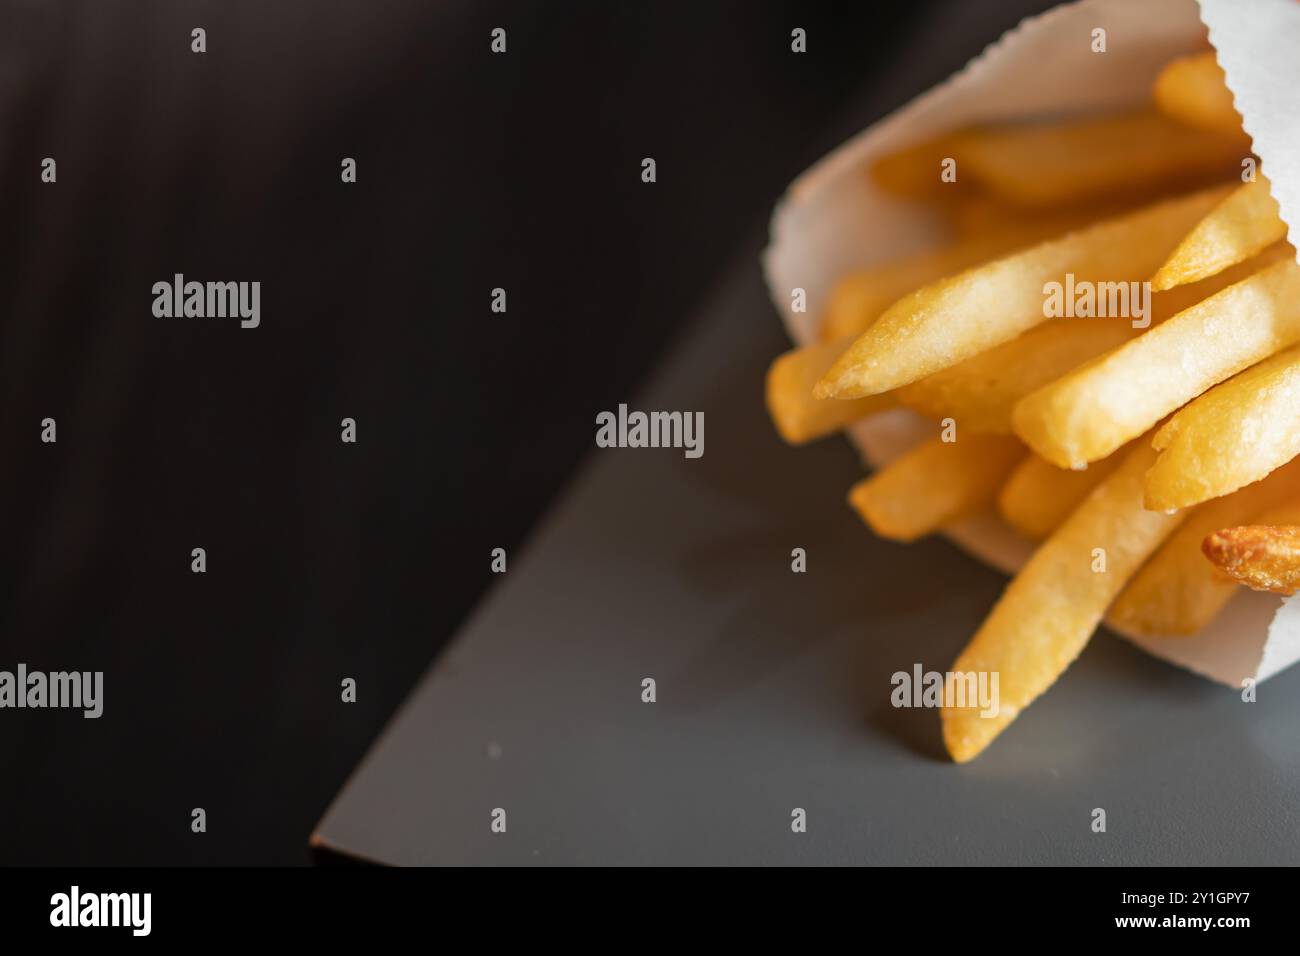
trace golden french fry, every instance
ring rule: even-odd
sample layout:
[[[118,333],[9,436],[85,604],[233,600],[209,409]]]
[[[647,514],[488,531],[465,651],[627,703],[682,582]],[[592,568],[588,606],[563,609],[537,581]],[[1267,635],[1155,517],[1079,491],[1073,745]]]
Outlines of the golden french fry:
[[[899,402],[935,419],[954,418],[970,429],[1005,434],[1013,432],[1013,409],[1022,399],[1141,334],[1128,319],[1058,319],[1036,327],[1003,344],[897,390]],[[1281,245],[1276,251],[1201,282],[1153,296],[1150,306],[1150,322],[1156,325],[1280,257]]]
[[[848,501],[878,536],[899,541],[912,541],[991,506],[1004,479],[1024,453],[1019,441],[1001,436],[966,435],[947,443],[938,438],[922,443],[850,489]]]
[[[1151,279],[1153,290],[1160,291],[1206,278],[1256,255],[1272,244],[1286,238],[1287,226],[1281,219],[1278,205],[1272,197],[1268,180],[1261,175],[1256,181],[1240,186],[1211,211],[1181,242]]]
[[[1205,393],[1175,414],[1156,432],[1152,445],[1160,453],[1146,478],[1146,508],[1161,511],[1186,507],[1227,494],[1261,479],[1300,453],[1300,348],[1293,347],[1252,367]]]
[[[891,393],[846,401],[813,399],[812,392],[814,384],[850,343],[847,339],[790,350],[771,362],[766,381],[766,399],[769,412],[778,431],[785,441],[796,446],[837,431],[862,418],[895,405],[897,400]]]
[[[1089,224],[1116,217],[1161,198],[1157,195],[1100,198],[1087,203],[1041,209],[1030,209],[1005,202],[994,197],[975,193],[963,193],[937,207],[950,223],[955,234],[965,239],[983,238],[1008,232],[1019,232],[1025,235],[1024,245],[1061,235]]]
[[[1183,516],[1145,511],[1142,506],[1143,476],[1155,455],[1143,440],[1038,549],[1009,584],[994,609],[950,670],[954,674],[983,673],[1000,675],[996,714],[982,717],[980,706],[944,706],[942,712],[943,738],[954,761],[965,762],[978,755],[1027,706],[1046,690],[1081,652],[1111,601],[1141,564],[1177,526]],[[945,692],[945,705],[953,700]]]
[[[1026,396],[1012,410],[1013,430],[1039,455],[1062,467],[1075,467],[1107,455],[1207,389],[1282,348],[1300,340],[1300,267],[1292,260],[1289,246],[1282,245],[1264,256],[1206,280],[1211,286],[1235,279],[1239,272],[1271,258],[1275,261],[1166,320],[1135,339]]]
[[[1154,103],[1161,113],[1190,127],[1219,133],[1234,133],[1240,130],[1241,120],[1233,104],[1233,99],[1213,50],[1177,59],[1165,66],[1158,76],[1153,89]]]
[[[954,156],[962,134],[951,134],[920,142],[877,160],[871,168],[872,178],[879,187],[890,194],[913,199],[928,199],[967,190],[966,182],[944,182],[942,176],[944,159]]]
[[[968,175],[993,195],[1016,204],[1033,207],[1061,205],[1152,188],[1178,186],[1189,188],[1239,171],[1241,159],[1251,154],[1249,139],[1239,131],[1228,134],[1192,129],[1152,110],[1046,123],[1012,124],[970,130],[958,136],[951,147],[957,162],[957,181]]]
[[[819,338],[824,341],[862,334],[886,309],[904,295],[927,284],[1062,232],[1085,220],[1077,215],[1044,217],[1026,222],[1003,223],[981,236],[964,240],[939,249],[848,273],[835,284],[819,329]]]
[[[824,341],[859,335],[874,322],[887,307],[903,295],[932,281],[989,259],[1019,245],[1016,235],[1003,241],[1000,236],[975,238],[946,247],[848,273],[839,279],[834,286],[819,329],[819,337]]]
[[[889,307],[857,340],[817,385],[818,397],[857,398],[903,386],[1009,340],[1047,319],[1045,284],[1066,281],[1068,272],[1076,282],[1127,282],[1144,280],[1167,255],[1180,238],[1227,194],[1224,186],[1159,203],[1038,245],[918,289]]]
[[[952,418],[967,430],[1003,434],[1012,433],[1012,408],[1025,396],[1085,362],[1139,335],[1128,319],[1059,319],[1036,327],[1007,342],[896,390],[900,403],[934,419]]]
[[[1205,538],[1203,546],[1205,556],[1225,572],[1253,589],[1294,596],[1300,583],[1300,526],[1257,525],[1229,528],[1212,533]]]
[[[1202,540],[1212,531],[1254,520],[1282,502],[1300,501],[1300,460],[1274,471],[1263,480],[1189,510],[1183,523],[1140,570],[1107,612],[1106,621],[1132,633],[1156,636],[1194,635],[1210,623],[1236,591],[1235,582],[1206,561],[1202,553]]]
[[[1014,470],[998,495],[998,510],[1003,519],[1020,534],[1032,540],[1040,540],[1047,537],[1069,516],[1097,485],[1107,477],[1123,459],[1123,454],[1111,456],[1095,463],[1083,470],[1062,469],[1031,454]]]

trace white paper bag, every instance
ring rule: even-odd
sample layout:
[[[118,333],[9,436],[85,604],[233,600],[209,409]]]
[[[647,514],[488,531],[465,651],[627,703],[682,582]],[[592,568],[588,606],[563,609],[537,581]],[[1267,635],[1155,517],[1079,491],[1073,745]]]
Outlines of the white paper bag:
[[[1153,79],[1168,60],[1202,49],[1208,31],[1256,153],[1262,158],[1293,243],[1300,218],[1300,2],[1285,0],[1107,0],[1105,0],[1079,0],[1020,23],[949,79],[841,146],[798,178],[774,211],[763,264],[771,297],[796,343],[809,344],[835,279],[848,271],[930,247],[943,238],[945,227],[927,208],[881,193],[867,173],[874,160],[909,145],[973,124],[1121,110],[1148,104]],[[1300,603],[1242,589],[1215,622],[1198,636],[1162,638],[1124,635],[1148,652],[1235,688],[1246,678],[1263,680],[1300,659]],[[869,465],[881,465],[933,432],[933,426],[908,411],[893,411],[854,426],[849,435]],[[991,514],[954,526],[947,534],[963,549],[1010,574],[1027,559],[1033,547]],[[1095,28],[1107,31],[1107,52],[1093,53],[1091,39]],[[805,289],[807,312],[791,311],[791,289]]]

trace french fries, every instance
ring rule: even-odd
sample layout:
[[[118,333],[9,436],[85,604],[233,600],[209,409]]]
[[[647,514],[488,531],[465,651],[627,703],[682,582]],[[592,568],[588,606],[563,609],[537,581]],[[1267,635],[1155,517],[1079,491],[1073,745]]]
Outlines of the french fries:
[[[1097,210],[1090,208],[1065,210],[1026,216],[1005,216],[979,233],[938,249],[851,272],[840,279],[833,289],[819,329],[819,338],[824,341],[862,334],[886,309],[904,295],[936,280],[1010,252],[1064,233],[1101,217]],[[986,201],[981,203],[1005,211],[1006,206]],[[975,205],[976,200],[971,200],[963,206]]]
[[[1208,533],[1268,515],[1268,509],[1288,501],[1300,502],[1300,460],[1278,469],[1263,480],[1189,510],[1183,523],[1140,570],[1108,611],[1105,621],[1132,633],[1155,636],[1180,636],[1196,634],[1211,622],[1236,591],[1235,583],[1202,556],[1202,542]]]
[[[1042,209],[1026,209],[985,194],[967,192],[954,197],[948,197],[938,208],[950,222],[955,235],[963,239],[984,239],[990,236],[1012,233],[1024,234],[1022,246],[1058,236],[1094,222],[1122,215],[1160,197],[1109,197],[1082,204]]]
[[[1286,239],[1287,227],[1280,217],[1279,207],[1273,198],[1269,181],[1261,175],[1256,181],[1238,187],[1207,215],[1178,245],[1151,279],[1153,291],[1161,291],[1204,279],[1251,258],[1272,244]]]
[[[1250,154],[1249,141],[1239,132],[1211,133],[1189,128],[1151,110],[1136,113],[1039,124],[1016,124],[973,130],[960,137],[954,146],[960,180],[963,170],[973,176],[978,184],[1006,201],[1029,207],[1061,205],[1173,184],[1190,187],[1237,172],[1242,158]]]
[[[1152,446],[1160,453],[1147,478],[1145,504],[1151,510],[1181,509],[1229,493],[1258,480],[1300,454],[1300,348],[1291,348],[1219,385],[1178,411],[1155,435]]]
[[[1102,458],[1210,387],[1300,339],[1300,268],[1293,260],[1290,247],[1283,244],[1266,257],[1277,261],[1155,326],[1141,336],[1031,394],[1017,404],[1012,417],[1015,432],[1040,456],[1062,467],[1074,467]],[[1213,282],[1237,275],[1235,269],[1206,281]]]
[[[769,412],[782,438],[791,445],[803,444],[839,430],[855,421],[896,405],[896,400],[892,393],[845,401],[819,400],[812,397],[813,386],[848,344],[846,339],[792,350],[778,357],[770,366],[766,382],[766,395]]]
[[[1059,207],[1125,195],[1147,196],[1172,189],[1190,188],[1237,171],[1240,160],[1251,152],[1249,142],[1239,129],[1203,130],[1172,119],[1153,109],[1119,115],[1030,123],[1010,123],[974,128],[919,143],[878,161],[872,169],[876,184],[889,193],[913,199],[932,199],[979,190],[1002,201],[1025,208]],[[940,174],[946,160],[953,175],[946,180]]]
[[[1105,282],[1142,280],[1161,264],[1180,238],[1227,194],[1227,187],[1218,187],[1165,201],[1008,256],[916,290],[892,305],[869,327],[816,385],[817,397],[858,398],[903,386],[1000,344],[1047,320],[1043,285],[1073,275],[1076,281]]]
[[[843,337],[860,335],[894,302],[904,295],[939,278],[959,271],[1050,235],[1050,226],[1018,226],[1000,228],[994,233],[956,243],[947,247],[849,273],[840,279],[833,289],[819,329],[819,337],[824,341],[833,341]]]
[[[1005,521],[1020,534],[1032,540],[1044,539],[1061,524],[1101,481],[1112,472],[1123,456],[1115,455],[1094,464],[1083,470],[1062,469],[1032,454],[1027,456],[1012,473],[998,495],[998,512]]]
[[[1237,582],[1290,594],[1300,588],[1300,269],[1269,180],[1240,181],[1251,149],[1213,53],[1177,60],[1162,71],[1152,92],[1154,109],[1119,115],[957,130],[878,161],[871,172],[885,190],[927,205],[929,217],[947,220],[961,241],[952,248],[846,277],[836,289],[820,332],[827,344],[781,356],[769,374],[768,401],[781,434],[793,442],[829,432],[874,408],[895,404],[961,428],[958,442],[926,441],[850,489],[849,503],[879,536],[906,542],[991,510],[1036,547],[946,676],[941,717],[945,746],[955,762],[973,759],[1075,660],[1102,619],[1131,635],[1172,637],[1200,632],[1236,593]]]
[[[1289,596],[1295,594],[1300,584],[1300,526],[1293,524],[1261,524],[1223,529],[1206,535],[1202,546],[1204,555],[1213,565],[1231,578],[1255,590],[1268,591]],[[1286,521],[1300,520],[1300,509],[1292,503]]]
[[[943,160],[954,157],[962,135],[953,134],[919,142],[882,158],[873,165],[871,175],[876,184],[885,191],[904,198],[921,199],[937,198],[955,189],[965,191],[966,183],[944,182],[940,176]]]
[[[1000,436],[965,435],[950,443],[937,438],[925,442],[851,488],[848,502],[879,537],[908,543],[989,507],[1010,470],[1024,454],[1023,446],[1013,439]]]
[[[998,673],[1000,689],[997,714],[982,717],[979,706],[945,706],[942,711],[943,739],[951,757],[961,763],[978,755],[1018,714],[1053,683],[1085,647],[1111,601],[1151,552],[1176,528],[1183,516],[1147,511],[1142,508],[1143,478],[1155,455],[1145,442],[1139,443],[1110,476],[1106,478],[1034,554],[1010,583],[983,625],[949,670],[951,674]]]
[[[1060,319],[1038,326],[1009,341],[889,393],[896,394],[901,403],[934,419],[955,418],[965,429],[1002,434],[1012,433],[1012,409],[1022,398],[1080,364],[1127,341],[1139,334],[1127,319]]]
[[[1153,98],[1156,106],[1163,114],[1189,126],[1209,131],[1232,134],[1240,131],[1240,118],[1233,105],[1233,98],[1225,83],[1224,75],[1214,52],[1210,51],[1174,60],[1161,71],[1154,85]]]
[[[897,390],[899,402],[930,417],[959,419],[966,428],[1004,434],[1013,432],[1013,413],[1017,404],[1035,391],[1054,383],[1063,386],[1075,378],[1065,373],[1080,369],[1088,362],[1137,337],[1144,331],[1123,318],[1097,318],[1089,319],[1056,319],[1034,328],[1012,340]],[[1287,247],[1280,245],[1265,255],[1201,282],[1154,296],[1151,305],[1151,324],[1156,325],[1286,254]]]
[[[872,323],[889,303],[908,289],[924,284],[945,270],[934,262],[940,254],[933,253],[879,269],[864,269],[845,275],[838,280],[832,290],[820,323],[818,335],[822,343],[833,343],[841,348],[840,339],[847,339],[849,344]],[[897,277],[913,272],[918,276],[917,283],[903,286],[910,279],[904,278],[901,283]]]

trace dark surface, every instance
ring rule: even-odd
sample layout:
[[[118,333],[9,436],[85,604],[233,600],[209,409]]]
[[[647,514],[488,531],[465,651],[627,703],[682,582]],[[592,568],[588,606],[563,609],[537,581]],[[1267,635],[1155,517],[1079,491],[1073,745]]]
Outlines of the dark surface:
[[[489,582],[489,550],[515,547],[592,441],[594,413],[627,399],[738,243],[756,234],[785,182],[842,137],[945,76],[1035,4],[521,4],[389,2],[54,3],[0,2],[0,523],[4,561],[0,607],[0,666],[105,671],[105,717],[94,722],[66,712],[0,712],[0,863],[304,862],[310,828],[395,707]],[[243,331],[232,320],[154,319],[150,286],[178,271],[194,279],[262,281],[262,327]],[[487,33],[498,24],[509,29],[509,54],[493,58]],[[789,53],[789,30],[808,28],[810,53]],[[358,420],[359,444],[339,443],[341,417]],[[358,159],[359,183],[339,183],[341,157]],[[509,313],[488,311],[492,287],[508,288]],[[190,808],[206,808],[210,832],[190,834]],[[638,163],[656,157],[660,182],[643,186]],[[39,183],[42,157],[58,159],[58,183]],[[207,28],[208,53],[189,52],[191,27]],[[40,444],[39,422],[57,418],[58,444]],[[190,574],[191,548],[207,549],[208,573]],[[358,703],[339,703],[342,678],[358,680]]]
[[[939,539],[903,546],[872,537],[844,502],[845,490],[862,475],[855,453],[839,438],[797,450],[782,446],[756,397],[767,360],[784,342],[761,313],[765,297],[752,257],[746,256],[694,323],[692,333],[632,407],[704,410],[707,451],[698,461],[664,449],[598,450],[364,764],[321,826],[321,841],[369,860],[405,864],[500,864],[1279,865],[1300,863],[1300,836],[1292,810],[1300,776],[1294,729],[1300,721],[1300,669],[1292,668],[1261,686],[1257,702],[1152,657],[1103,631],[1044,697],[1034,702],[976,761],[957,767],[944,754],[937,710],[891,707],[894,672],[946,671],[999,596],[1006,579]],[[807,811],[807,832],[791,832],[792,809]],[[805,574],[790,570],[794,546],[808,554]],[[506,833],[489,829],[495,808],[506,810]],[[1092,832],[1094,808],[1106,810],[1106,833]],[[640,699],[645,677],[656,680],[656,702]]]

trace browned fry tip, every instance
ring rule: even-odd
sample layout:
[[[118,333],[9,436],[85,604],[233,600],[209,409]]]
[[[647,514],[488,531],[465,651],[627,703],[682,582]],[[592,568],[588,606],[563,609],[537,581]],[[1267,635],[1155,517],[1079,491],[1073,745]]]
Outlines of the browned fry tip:
[[[1287,595],[1294,594],[1300,584],[1300,527],[1292,525],[1252,525],[1228,528],[1209,534],[1202,543],[1202,551],[1210,561],[1237,580],[1254,589]]]

